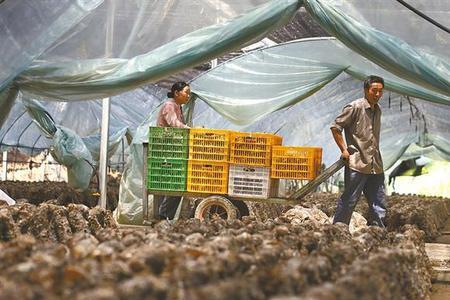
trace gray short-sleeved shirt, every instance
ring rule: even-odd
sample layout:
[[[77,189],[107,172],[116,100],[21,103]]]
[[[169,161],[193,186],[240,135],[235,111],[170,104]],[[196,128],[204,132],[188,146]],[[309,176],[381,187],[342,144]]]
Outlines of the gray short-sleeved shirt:
[[[381,109],[377,103],[372,111],[369,103],[365,98],[361,98],[352,102],[344,107],[343,111],[335,120],[330,128],[336,128],[341,131],[344,130],[347,146],[353,145],[359,152],[349,156],[349,167],[354,170],[366,174],[379,174],[383,173],[383,164],[379,148],[380,132]]]

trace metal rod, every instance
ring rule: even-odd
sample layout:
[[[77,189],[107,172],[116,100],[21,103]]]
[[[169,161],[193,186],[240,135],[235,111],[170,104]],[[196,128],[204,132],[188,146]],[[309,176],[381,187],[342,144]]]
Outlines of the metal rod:
[[[100,178],[100,204],[99,202],[100,207],[106,209],[107,197],[107,158],[108,148],[109,126],[109,120],[110,102],[110,98],[104,98],[102,104],[102,115],[101,136],[100,159],[99,180]]]
[[[143,219],[144,221],[148,221],[148,193],[147,186],[148,166],[147,157],[148,147],[148,143],[143,143],[143,166],[144,164],[143,171]]]
[[[397,0],[397,2],[398,2],[413,12],[439,28],[448,33],[450,33],[450,28],[447,27],[428,16],[412,6],[402,0]]]
[[[100,182],[100,197],[99,202],[100,207],[106,209],[107,197],[107,169],[108,155],[109,125],[110,103],[110,97],[102,99],[102,119],[101,134],[100,157],[100,172],[99,176]],[[112,57],[112,46],[114,31],[115,2],[110,0],[108,8],[108,19],[106,30],[105,53],[105,57]]]
[[[297,200],[301,199],[308,194],[314,190],[322,183],[325,181],[343,167],[344,167],[345,163],[344,160],[340,159],[324,171],[317,177],[304,186],[299,190],[293,194],[290,198]]]

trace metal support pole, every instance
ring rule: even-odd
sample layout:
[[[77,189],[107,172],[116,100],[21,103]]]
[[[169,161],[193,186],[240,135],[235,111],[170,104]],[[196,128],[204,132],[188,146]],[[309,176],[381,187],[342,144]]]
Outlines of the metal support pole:
[[[100,181],[99,188],[100,186],[100,199],[99,203],[100,207],[106,209],[107,197],[107,164],[108,160],[107,156],[108,152],[109,128],[110,100],[110,97],[102,99],[102,119],[101,134],[100,157],[99,181]],[[105,57],[112,57],[112,47],[114,32],[114,23],[115,9],[116,9],[114,0],[113,1],[108,2],[108,12],[106,33],[105,50]]]
[[[99,202],[100,207],[106,209],[107,197],[107,158],[108,148],[109,126],[110,98],[104,98],[102,104],[102,117],[101,136],[100,159],[99,177],[100,183],[100,204]]]
[[[8,155],[7,151],[3,151],[2,169],[2,180],[6,181],[7,179],[7,153]]]
[[[148,205],[148,196],[147,183],[148,177],[147,179],[148,173],[148,163],[147,159],[148,147],[148,143],[143,143],[143,162],[144,166],[143,173],[143,219],[144,221],[148,221],[149,214]],[[153,206],[155,209],[155,202],[153,202]],[[156,207],[160,206],[157,203]],[[155,217],[154,215],[153,213],[153,217]]]

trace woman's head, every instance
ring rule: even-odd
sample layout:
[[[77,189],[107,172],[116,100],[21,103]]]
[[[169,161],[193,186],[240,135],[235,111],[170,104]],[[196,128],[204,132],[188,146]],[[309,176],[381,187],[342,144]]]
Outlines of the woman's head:
[[[178,104],[184,104],[188,102],[190,98],[190,89],[189,85],[185,82],[175,82],[177,83],[173,84],[171,90],[167,95],[169,98],[173,98]]]

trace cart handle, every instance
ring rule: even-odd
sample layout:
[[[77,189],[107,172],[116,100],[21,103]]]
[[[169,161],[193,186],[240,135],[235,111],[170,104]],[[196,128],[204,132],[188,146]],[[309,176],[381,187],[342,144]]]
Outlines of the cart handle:
[[[325,170],[317,177],[313,180],[308,183],[289,197],[289,199],[299,200],[316,189],[318,186],[334,174],[347,164],[347,162],[341,158]],[[352,155],[357,152],[358,152],[357,148],[351,145],[346,150]]]

